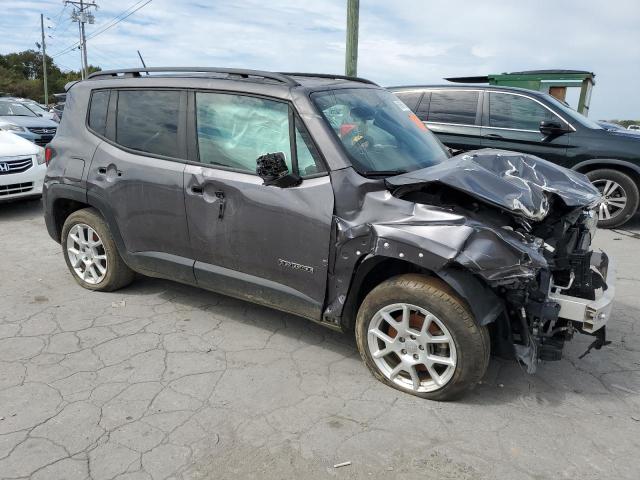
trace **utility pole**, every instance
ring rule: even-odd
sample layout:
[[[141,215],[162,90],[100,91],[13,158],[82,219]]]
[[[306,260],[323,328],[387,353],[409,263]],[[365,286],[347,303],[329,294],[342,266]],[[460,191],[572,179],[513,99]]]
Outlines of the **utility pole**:
[[[44,20],[42,12],[41,15],[41,31],[42,53],[42,63],[43,75],[44,97],[44,104],[48,106],[48,94],[47,73],[46,52],[46,48],[44,28]]]
[[[88,75],[88,70],[87,51],[86,47],[85,24],[85,20],[83,16],[84,10],[83,0],[80,0],[80,7],[81,15],[80,19],[81,33],[81,43],[83,54],[84,65],[85,73],[85,79]]]
[[[84,80],[88,75],[88,66],[85,29],[85,23],[93,24],[95,20],[94,15],[88,10],[92,7],[98,9],[98,5],[93,1],[90,3],[85,3],[84,0],[65,0],[65,5],[72,4],[74,7],[71,18],[73,22],[78,22],[79,26],[79,44],[81,52],[81,75]]]
[[[345,74],[348,76],[357,76],[358,37],[359,23],[359,0],[348,0],[347,13],[346,53],[345,64]]]
[[[85,78],[85,67],[83,51],[83,42],[81,26],[80,22],[78,22],[78,29],[79,33],[80,43],[78,48],[80,53],[80,63],[81,69],[80,67],[81,79],[84,80]]]

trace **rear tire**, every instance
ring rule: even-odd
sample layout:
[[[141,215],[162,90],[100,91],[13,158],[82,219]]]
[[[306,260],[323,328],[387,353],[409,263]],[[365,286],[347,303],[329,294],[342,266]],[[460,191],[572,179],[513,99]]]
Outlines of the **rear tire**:
[[[638,187],[633,178],[626,174],[617,170],[609,169],[597,169],[586,174],[589,179],[600,191],[605,196],[605,200],[598,208],[599,221],[598,222],[598,227],[603,228],[613,228],[621,226],[634,216],[637,211],[640,197]]]
[[[63,226],[61,236],[61,242],[63,254],[68,267],[74,279],[84,288],[96,291],[113,291],[121,288],[131,283],[135,274],[125,263],[121,258],[109,229],[107,225],[97,211],[91,208],[87,208],[72,213],[66,220]]]
[[[367,295],[358,311],[355,330],[358,349],[363,360],[373,375],[382,382],[401,391],[432,400],[450,400],[458,397],[475,386],[485,373],[489,362],[490,340],[487,327],[478,325],[465,303],[440,279],[417,274],[404,274],[390,279],[380,284]]]

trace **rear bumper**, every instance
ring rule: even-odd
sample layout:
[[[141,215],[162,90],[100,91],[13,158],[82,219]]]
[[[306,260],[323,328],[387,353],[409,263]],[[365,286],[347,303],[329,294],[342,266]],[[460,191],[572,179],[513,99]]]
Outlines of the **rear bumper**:
[[[600,271],[606,283],[607,289],[603,291],[597,291],[595,300],[590,300],[551,291],[549,298],[553,301],[557,302],[560,306],[559,318],[570,320],[582,324],[582,330],[587,333],[594,333],[606,325],[610,317],[614,302],[616,277],[615,266],[610,259],[606,271]],[[596,262],[592,261],[592,266],[597,267]]]

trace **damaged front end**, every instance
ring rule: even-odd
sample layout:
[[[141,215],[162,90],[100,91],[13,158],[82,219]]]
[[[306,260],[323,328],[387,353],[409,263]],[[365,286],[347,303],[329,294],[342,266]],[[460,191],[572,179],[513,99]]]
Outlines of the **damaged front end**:
[[[493,324],[493,353],[517,357],[533,373],[539,360],[561,359],[564,343],[577,332],[597,336],[591,347],[599,348],[606,343],[605,325],[610,315],[614,293],[614,272],[606,253],[592,251],[591,244],[598,221],[594,209],[600,201],[600,194],[584,176],[529,155],[495,150],[482,150],[460,155],[433,167],[388,178],[385,191],[362,192],[362,202],[358,209],[345,209],[343,215],[336,219],[336,257],[333,263],[334,287],[338,291],[349,268],[368,258],[381,257],[400,259],[436,274],[464,298],[480,324]],[[346,296],[337,295],[324,315],[329,318]]]

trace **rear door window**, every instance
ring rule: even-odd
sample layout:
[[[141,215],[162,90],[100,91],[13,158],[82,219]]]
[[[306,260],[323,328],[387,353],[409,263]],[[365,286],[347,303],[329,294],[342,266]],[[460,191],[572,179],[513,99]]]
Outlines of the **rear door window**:
[[[429,112],[426,120],[432,122],[436,122],[469,125],[475,125],[478,108],[479,91],[457,91],[453,90],[447,91],[432,91],[429,107]]]
[[[180,156],[179,152],[178,131],[180,100],[181,91],[145,90],[119,90],[118,95],[118,100],[116,124],[116,143],[143,152],[176,158]]]
[[[558,117],[542,105],[527,97],[503,93],[498,93],[490,92],[489,115],[489,126],[492,127],[538,131],[539,127],[541,121],[561,121]]]
[[[95,132],[103,136],[105,135],[107,116],[108,107],[110,95],[110,90],[97,90],[92,93],[91,97],[89,113],[89,119],[88,123],[90,128]]]

